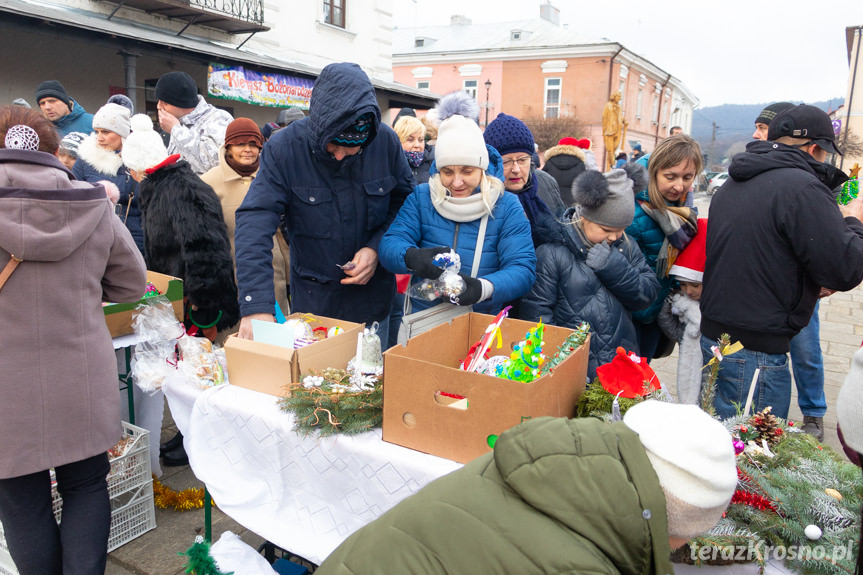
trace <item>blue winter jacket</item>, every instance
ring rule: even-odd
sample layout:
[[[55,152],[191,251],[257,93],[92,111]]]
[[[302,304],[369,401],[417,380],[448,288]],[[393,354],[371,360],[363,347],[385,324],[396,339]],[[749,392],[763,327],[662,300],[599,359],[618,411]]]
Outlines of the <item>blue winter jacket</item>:
[[[73,106],[72,111],[55,122],[54,125],[61,138],[71,132],[82,132],[89,135],[93,130],[92,125],[93,119],[93,115],[89,113],[76,101],[72,98]]]
[[[625,235],[611,245],[612,250],[604,266],[596,271],[586,264],[587,246],[571,224],[562,224],[564,243],[546,242],[537,249],[537,279],[529,293],[522,298],[520,309],[522,319],[533,322],[541,320],[545,323],[573,329],[586,320],[591,326],[591,341],[587,376],[592,380],[596,375],[596,367],[612,360],[619,345],[629,351],[638,352],[638,341],[631,315],[632,311],[644,309],[654,300],[659,289],[659,283],[654,272],[648,267],[638,245]]]
[[[666,236],[660,227],[642,208],[638,201],[649,201],[648,191],[644,190],[636,194],[635,213],[632,224],[624,231],[637,243],[645,257],[647,264],[655,273],[658,254]],[[633,313],[633,317],[640,322],[646,324],[653,323],[658,315],[664,301],[674,284],[674,280],[670,275],[658,279],[660,288],[656,298],[646,309]]]
[[[138,248],[143,255],[145,251],[144,240],[141,218],[141,211],[138,205],[137,193],[138,183],[126,171],[125,166],[121,166],[114,175],[107,175],[101,172],[83,158],[79,157],[73,167],[72,172],[78,180],[96,183],[101,180],[107,180],[112,182],[118,187],[120,195],[117,207],[117,213],[121,220],[125,220],[125,225],[129,230]]]
[[[536,257],[532,242],[530,225],[517,196],[504,191],[496,203],[488,220],[477,277],[486,279],[494,285],[494,293],[490,299],[474,305],[474,311],[495,315],[506,304],[520,297],[529,290],[535,279]],[[462,273],[470,275],[478,236],[480,220],[458,223],[443,217],[433,207],[428,184],[420,184],[409,197],[381,242],[380,259],[385,268],[395,273],[410,273],[405,264],[404,255],[410,247],[423,247],[453,246],[456,233],[458,233],[457,252],[460,256]],[[490,174],[502,176],[501,156],[490,148]],[[414,299],[412,303],[414,312],[437,304],[441,301],[425,302]]]
[[[358,322],[383,321],[388,315],[395,288],[394,276],[381,265],[366,285],[342,285],[339,281],[348,277],[338,266],[352,260],[359,249],[366,247],[378,250],[381,238],[414,186],[413,176],[396,133],[381,121],[374,89],[364,72],[356,64],[338,63],[324,68],[314,85],[309,117],[294,122],[276,133],[264,146],[258,173],[236,215],[235,243],[241,315],[273,312],[275,302],[272,263],[273,236],[284,213],[290,249],[290,282],[292,310]],[[361,115],[370,112],[374,117],[374,132],[359,153],[337,162],[326,150],[327,144]]]

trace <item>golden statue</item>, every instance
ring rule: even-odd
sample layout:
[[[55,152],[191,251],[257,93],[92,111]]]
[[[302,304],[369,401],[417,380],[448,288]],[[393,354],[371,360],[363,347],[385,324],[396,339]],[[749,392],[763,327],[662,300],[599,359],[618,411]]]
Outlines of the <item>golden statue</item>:
[[[606,170],[612,169],[615,163],[615,155],[623,140],[626,129],[628,124],[624,117],[619,103],[622,96],[620,91],[616,91],[610,97],[604,108],[602,116],[602,125],[606,159]]]

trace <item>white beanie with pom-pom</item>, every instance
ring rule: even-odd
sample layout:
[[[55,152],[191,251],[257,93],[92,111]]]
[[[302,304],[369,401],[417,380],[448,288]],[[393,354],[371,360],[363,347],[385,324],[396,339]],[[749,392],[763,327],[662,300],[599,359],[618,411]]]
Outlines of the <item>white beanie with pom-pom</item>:
[[[124,164],[129,168],[138,172],[142,172],[161,163],[168,157],[168,153],[160,135],[153,128],[153,121],[145,114],[137,114],[131,117],[131,132],[124,142],[121,154]]]

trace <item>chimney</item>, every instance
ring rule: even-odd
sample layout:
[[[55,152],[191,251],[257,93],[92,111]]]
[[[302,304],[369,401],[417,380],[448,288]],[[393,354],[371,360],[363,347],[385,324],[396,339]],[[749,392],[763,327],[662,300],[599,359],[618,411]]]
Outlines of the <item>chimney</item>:
[[[557,26],[561,25],[560,24],[560,13],[559,9],[554,6],[548,1],[540,5],[540,17],[545,20]]]
[[[450,25],[453,26],[464,26],[462,25],[468,26],[472,24],[472,21],[464,15],[452,15]]]

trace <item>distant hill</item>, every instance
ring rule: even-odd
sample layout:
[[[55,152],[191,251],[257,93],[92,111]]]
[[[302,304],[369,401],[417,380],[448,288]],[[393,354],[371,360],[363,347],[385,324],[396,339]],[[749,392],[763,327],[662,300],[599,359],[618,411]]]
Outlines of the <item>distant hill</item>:
[[[716,139],[713,145],[713,154],[714,158],[709,160],[710,164],[727,164],[733,155],[742,151],[751,138],[754,128],[754,120],[769,102],[761,104],[743,105],[729,104],[698,109],[694,111],[691,136],[698,141],[702,148],[703,153],[709,156],[711,151],[712,121],[717,124]],[[844,102],[844,98],[837,98],[829,101],[811,102],[811,104],[827,111],[834,109]],[[792,103],[802,103],[797,100]]]

